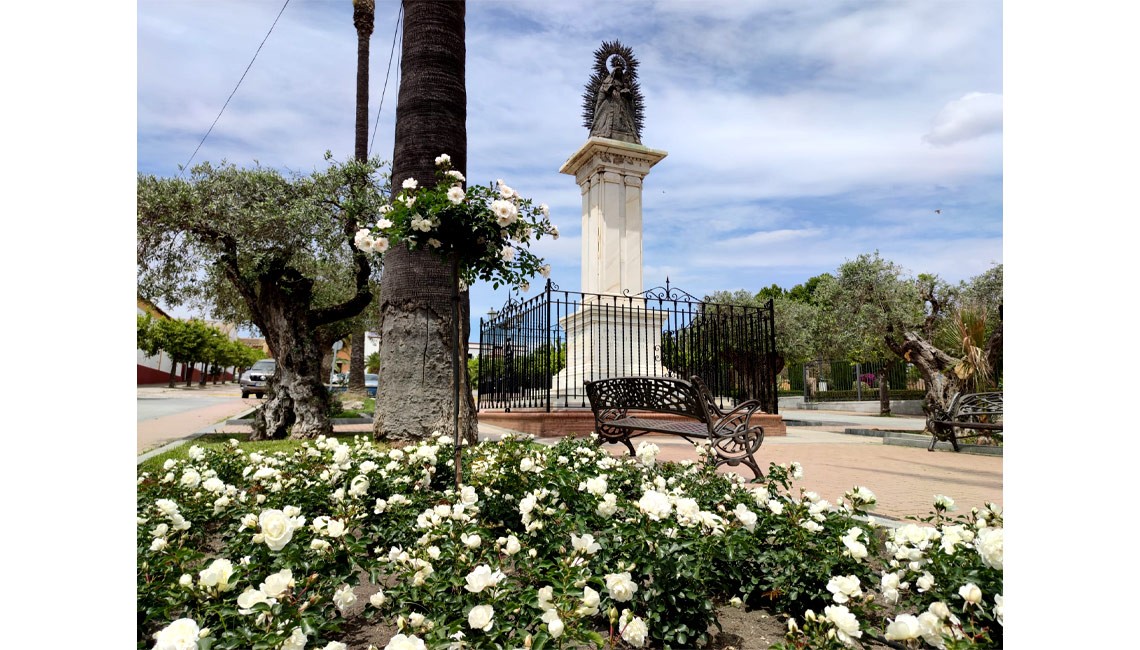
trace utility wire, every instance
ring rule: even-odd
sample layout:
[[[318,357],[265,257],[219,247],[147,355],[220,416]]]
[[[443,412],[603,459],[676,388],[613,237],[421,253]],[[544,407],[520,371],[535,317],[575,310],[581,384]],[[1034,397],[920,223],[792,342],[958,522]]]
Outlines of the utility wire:
[[[370,142],[368,152],[370,157],[378,129],[378,125],[383,105],[389,78],[391,71],[397,37],[401,25],[402,11],[402,5],[401,3],[393,35],[387,71],[380,101],[376,120],[375,120],[372,138]]]
[[[180,170],[179,177],[181,178],[185,171],[208,137],[232,98],[235,94],[249,71],[269,36],[272,32],[288,4],[291,0],[285,0],[285,2],[247,67],[212,124],[190,157]]]

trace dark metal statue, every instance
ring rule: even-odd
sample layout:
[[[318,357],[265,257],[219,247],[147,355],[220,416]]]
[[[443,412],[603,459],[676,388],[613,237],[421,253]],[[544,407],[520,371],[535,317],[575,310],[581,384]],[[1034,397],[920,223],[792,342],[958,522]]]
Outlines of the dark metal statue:
[[[587,85],[583,100],[584,126],[590,129],[590,135],[640,144],[642,125],[642,97],[637,79],[637,62],[629,48],[616,41],[603,43],[595,53],[594,73]]]

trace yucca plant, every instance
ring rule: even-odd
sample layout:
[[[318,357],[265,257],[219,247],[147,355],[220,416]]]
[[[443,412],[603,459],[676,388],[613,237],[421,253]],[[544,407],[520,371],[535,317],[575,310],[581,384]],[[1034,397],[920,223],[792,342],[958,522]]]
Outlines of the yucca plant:
[[[962,382],[962,391],[967,392],[984,391],[993,388],[993,376],[992,369],[986,355],[987,329],[988,314],[985,305],[966,303],[955,309],[950,318],[946,320],[936,334],[936,346],[959,359],[952,369],[957,379]]]

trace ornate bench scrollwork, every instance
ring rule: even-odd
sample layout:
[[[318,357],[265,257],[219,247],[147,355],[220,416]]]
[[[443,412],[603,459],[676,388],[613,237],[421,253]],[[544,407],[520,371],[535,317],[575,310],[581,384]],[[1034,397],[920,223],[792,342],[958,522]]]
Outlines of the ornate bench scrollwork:
[[[585,386],[595,417],[595,431],[602,442],[623,444],[634,454],[630,438],[649,433],[676,435],[694,443],[707,439],[716,455],[716,467],[743,465],[753,471],[755,481],[763,475],[754,456],[763,442],[764,431],[760,425],[752,423],[752,415],[762,411],[760,401],[748,400],[726,412],[721,409],[702,380],[695,376],[688,381],[665,377],[620,377],[586,382]],[[681,417],[669,419],[630,414],[639,410]]]

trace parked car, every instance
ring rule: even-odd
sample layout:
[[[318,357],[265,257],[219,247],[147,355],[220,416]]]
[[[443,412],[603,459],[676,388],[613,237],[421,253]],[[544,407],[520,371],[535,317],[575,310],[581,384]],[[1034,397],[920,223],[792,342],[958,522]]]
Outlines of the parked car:
[[[252,367],[241,375],[239,380],[243,400],[251,394],[260,399],[267,391],[269,378],[275,373],[276,363],[274,359],[263,359],[254,363]]]
[[[365,385],[367,394],[371,397],[376,397],[378,385],[378,374],[365,373]]]

